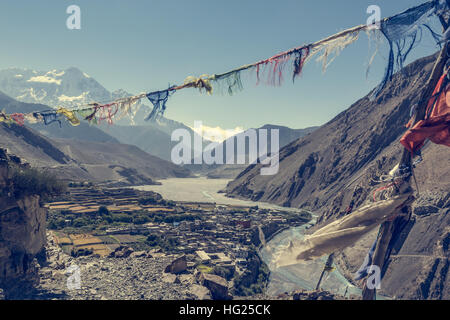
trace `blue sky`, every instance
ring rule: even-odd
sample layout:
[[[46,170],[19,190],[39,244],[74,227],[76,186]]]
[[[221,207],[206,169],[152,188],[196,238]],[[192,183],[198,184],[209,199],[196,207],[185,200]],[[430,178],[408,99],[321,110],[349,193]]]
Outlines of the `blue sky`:
[[[142,0],[121,1],[117,0],[42,0],[36,1],[14,0],[1,0],[0,5],[0,34],[2,41],[0,56],[0,68],[21,67],[39,70],[62,69],[74,66],[89,74],[111,91],[121,88],[133,93],[165,89],[169,84],[180,84],[189,75],[222,73],[244,64],[255,62],[296,46],[313,42],[349,27],[365,23],[368,16],[365,9],[372,4],[380,6],[384,18],[421,3],[426,0],[276,0],[174,0],[170,1]],[[168,102],[167,117],[192,125],[195,120],[201,120],[205,125],[225,128],[256,127],[269,123],[299,128],[323,124],[366,94],[382,79],[388,47],[384,40],[367,80],[365,73],[370,54],[367,36],[362,32],[360,39],[348,48],[335,60],[326,73],[322,74],[321,65],[312,61],[305,68],[302,77],[293,84],[288,74],[282,87],[256,86],[254,77],[244,78],[244,91],[233,96],[200,94],[194,89],[180,90]],[[81,30],[67,30],[66,25],[66,9],[71,3],[81,7]],[[428,34],[408,61],[430,54],[438,50]]]

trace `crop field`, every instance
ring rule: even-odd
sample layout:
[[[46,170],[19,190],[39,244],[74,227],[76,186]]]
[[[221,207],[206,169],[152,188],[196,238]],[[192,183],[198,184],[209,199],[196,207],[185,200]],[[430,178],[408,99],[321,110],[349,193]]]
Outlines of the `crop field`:
[[[98,238],[88,234],[73,234],[69,236],[72,239],[73,245],[78,247],[81,246],[91,244],[102,244],[103,242],[102,240]]]

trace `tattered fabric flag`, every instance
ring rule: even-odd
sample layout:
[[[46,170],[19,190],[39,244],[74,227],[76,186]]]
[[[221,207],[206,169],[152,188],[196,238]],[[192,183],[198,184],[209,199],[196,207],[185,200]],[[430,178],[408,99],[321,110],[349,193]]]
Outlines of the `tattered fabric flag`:
[[[444,44],[448,42],[449,40],[450,42],[450,27],[448,27],[444,33],[441,42],[440,40],[440,44]]]
[[[340,36],[336,36],[332,37],[328,40],[323,41],[319,44],[312,46],[311,50],[308,57],[306,58],[306,62],[311,58],[320,52],[323,52],[317,59],[318,62],[322,62],[322,71],[325,73],[328,67],[340,54],[345,48],[359,39],[359,32],[366,27],[360,26],[346,31]]]
[[[434,143],[444,145],[450,147],[450,81],[446,72],[440,79],[430,99],[427,107],[425,119],[417,122],[415,126],[407,131],[400,141],[405,148],[415,155],[423,146],[426,140],[428,139]]]
[[[96,103],[92,105],[94,105],[95,111],[93,114],[96,118],[96,123],[100,124],[102,121],[107,120],[108,124],[113,124],[113,117],[117,114],[118,110],[118,104],[114,102],[109,104],[104,105],[100,105]]]
[[[0,122],[3,122],[9,125],[9,124],[14,123],[14,121],[9,115],[4,112],[6,111],[1,111],[0,114]]]
[[[22,113],[14,113],[9,116],[16,122],[14,123],[18,124],[19,126],[23,126],[25,122],[24,118],[24,114]]]
[[[446,4],[436,0],[428,2],[408,10],[391,18],[381,21],[381,31],[388,41],[390,49],[389,54],[388,63],[384,77],[381,83],[375,90],[371,96],[372,99],[378,96],[380,92],[384,89],[387,83],[392,80],[393,74],[403,68],[403,64],[416,43],[420,42],[422,37],[423,27],[429,30],[438,44],[440,40],[439,37],[427,24],[432,16]]]
[[[43,118],[39,115],[36,113],[26,113],[28,114],[24,114],[24,118],[27,123],[32,124],[36,124],[44,120],[43,119]]]
[[[332,222],[316,231],[312,234],[307,236],[301,241],[295,243],[291,242],[289,246],[276,260],[277,267],[287,266],[301,262],[315,259],[325,255],[334,253],[344,249],[352,245],[369,232],[389,219],[396,214],[398,208],[402,207],[408,200],[411,194],[404,194],[388,200],[375,202],[362,207],[351,214]]]
[[[170,88],[169,89],[162,91],[155,92],[149,93],[146,95],[149,100],[153,105],[154,107],[152,111],[145,119],[145,121],[153,120],[151,121],[153,121],[157,119],[163,115],[166,109],[166,104],[171,93],[176,92]]]
[[[42,111],[34,113],[35,115],[35,117],[42,117],[43,120],[45,125],[48,125],[55,122],[58,122],[60,127],[61,127],[61,121],[57,118],[61,115],[56,113],[56,110],[49,110],[45,111]]]
[[[69,122],[72,126],[76,126],[80,125],[80,121],[79,120],[76,116],[74,112],[72,111],[67,110],[66,108],[60,107],[57,111],[57,112],[55,113],[64,115]]]
[[[241,78],[241,71],[232,71],[230,72],[225,74],[219,75],[214,75],[213,79],[212,80],[217,86],[218,90],[214,91],[222,92],[222,94],[225,89],[229,95],[233,95],[235,93],[243,90],[243,86]]]
[[[300,50],[295,53],[296,57],[295,56],[294,62],[293,81],[294,82],[296,77],[300,76],[307,58],[309,55],[310,51],[310,47],[309,46]]]
[[[86,108],[78,110],[74,110],[75,113],[79,115],[82,119],[86,120],[87,118],[92,120],[88,121],[91,123],[96,123],[95,116],[95,108],[91,107],[93,108]]]
[[[127,116],[130,118],[132,124],[134,124],[134,119],[136,114],[138,110],[138,108],[132,108],[139,105],[138,104],[141,100],[141,99],[146,97],[148,95],[144,93],[138,95],[122,98],[116,100],[115,103],[117,107],[118,114],[114,117],[118,120],[120,120]]]
[[[187,77],[181,87],[186,88],[193,87],[198,89],[201,91],[204,89],[208,94],[212,94],[213,90],[213,88],[210,81],[214,80],[214,76],[205,75],[201,75],[201,76],[197,78],[192,76]]]
[[[368,78],[372,64],[379,51],[382,39],[382,33],[377,29],[367,29],[366,32],[367,36],[369,40],[369,53],[371,50],[371,46],[372,42],[375,42],[375,49],[368,62],[366,70],[366,78]]]
[[[226,74],[218,76],[220,77],[225,76],[235,75],[245,70],[256,70],[257,85],[260,83],[262,78],[265,78],[265,83],[274,86],[278,86],[282,84],[284,79],[283,74],[289,61],[295,56],[293,66],[293,79],[301,73],[304,64],[307,56],[309,55],[310,47],[306,46],[289,50],[253,64],[243,66]],[[239,87],[242,88],[239,78]]]
[[[257,64],[256,66],[257,84],[259,84],[261,77],[261,73],[265,73],[267,74],[266,78],[266,82],[268,85],[277,86],[281,85],[283,81],[283,72],[287,62],[290,60],[290,54],[283,53],[265,60]]]
[[[83,110],[89,112],[84,118],[84,120],[86,120],[90,123],[98,124],[96,123],[98,123],[96,118],[96,114],[99,109],[99,104],[95,103],[91,104],[89,104],[93,106],[92,108]]]
[[[114,116],[116,115],[119,109],[116,103],[110,103],[112,104],[102,105],[100,109],[99,121],[106,120],[107,120],[108,124],[112,125]]]

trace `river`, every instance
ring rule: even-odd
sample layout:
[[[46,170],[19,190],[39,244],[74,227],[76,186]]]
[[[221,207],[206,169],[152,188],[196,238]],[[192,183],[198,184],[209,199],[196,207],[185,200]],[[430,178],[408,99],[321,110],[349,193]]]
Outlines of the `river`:
[[[314,218],[309,224],[299,227],[294,227],[284,231],[274,236],[260,252],[260,256],[269,267],[271,271],[271,277],[267,289],[267,293],[272,296],[301,289],[311,290],[315,289],[318,280],[325,264],[326,257],[310,262],[306,262],[290,266],[277,268],[274,265],[275,257],[289,245],[290,241],[303,238],[305,228],[316,222]],[[253,206],[257,205],[263,208],[270,208],[288,211],[298,211],[294,208],[286,208],[267,203],[242,200],[227,197],[219,191],[224,189],[230,180],[226,179],[209,179],[202,177],[198,178],[174,178],[160,181],[162,185],[139,186],[134,188],[142,190],[159,192],[166,199],[177,201],[208,202],[214,202],[218,204]],[[322,282],[321,288],[336,294],[344,295],[344,293],[356,295],[360,295],[361,291],[346,280],[346,279],[337,269],[333,272],[329,273]]]

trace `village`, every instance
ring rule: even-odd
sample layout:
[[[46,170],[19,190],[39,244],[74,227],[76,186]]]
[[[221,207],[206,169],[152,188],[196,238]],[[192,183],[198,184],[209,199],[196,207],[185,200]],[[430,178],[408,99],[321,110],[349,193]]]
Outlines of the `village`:
[[[109,255],[120,246],[128,246],[136,250],[154,250],[189,255],[191,267],[196,266],[204,272],[219,267],[239,273],[246,271],[249,258],[258,246],[275,234],[290,227],[301,225],[311,219],[307,211],[298,213],[254,207],[223,205],[212,203],[182,202],[166,201],[159,194],[149,191],[141,191],[130,188],[104,188],[89,186],[69,188],[68,194],[45,205],[49,208],[49,229],[54,231],[56,243],[67,253],[73,256],[92,254],[104,257]]]

